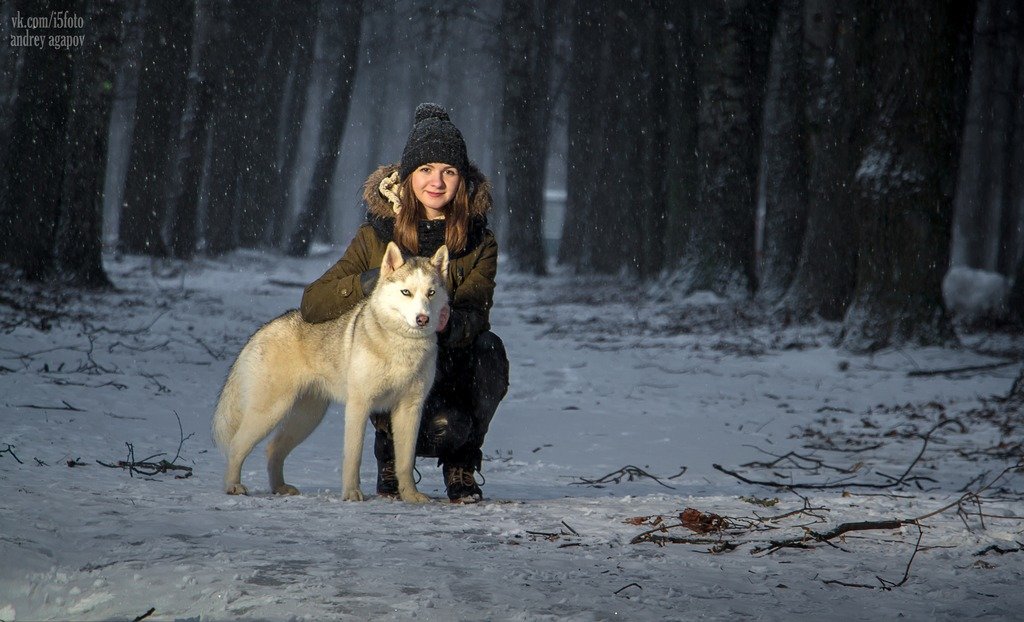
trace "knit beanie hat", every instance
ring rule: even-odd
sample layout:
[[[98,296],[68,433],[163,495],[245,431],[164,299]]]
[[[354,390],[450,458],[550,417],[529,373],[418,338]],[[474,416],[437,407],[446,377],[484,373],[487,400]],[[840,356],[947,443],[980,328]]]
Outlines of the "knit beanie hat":
[[[466,145],[460,131],[451,121],[444,108],[434,103],[422,103],[416,107],[414,125],[402,154],[399,172],[400,178],[404,179],[422,164],[436,162],[448,164],[457,168],[464,177],[467,173],[469,166]]]

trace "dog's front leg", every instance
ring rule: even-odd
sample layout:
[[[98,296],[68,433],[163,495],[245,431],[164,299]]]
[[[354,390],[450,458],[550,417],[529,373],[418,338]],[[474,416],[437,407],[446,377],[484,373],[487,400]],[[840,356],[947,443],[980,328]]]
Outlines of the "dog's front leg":
[[[354,501],[363,501],[363,496],[360,487],[360,468],[366,424],[370,415],[371,407],[369,403],[353,400],[346,404],[345,419],[343,469],[343,500]]]
[[[397,477],[400,497],[403,501],[411,503],[424,503],[429,502],[430,498],[419,492],[416,488],[413,476],[416,444],[423,404],[423,399],[418,400],[406,400],[401,403],[392,411],[391,420],[391,427],[394,444],[396,477]]]

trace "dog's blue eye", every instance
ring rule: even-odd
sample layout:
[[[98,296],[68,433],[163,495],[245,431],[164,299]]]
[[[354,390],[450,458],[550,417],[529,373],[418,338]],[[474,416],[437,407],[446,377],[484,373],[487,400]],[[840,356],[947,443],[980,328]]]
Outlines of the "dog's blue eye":
[[[402,289],[401,292],[404,296],[411,296],[411,292],[407,289]]]

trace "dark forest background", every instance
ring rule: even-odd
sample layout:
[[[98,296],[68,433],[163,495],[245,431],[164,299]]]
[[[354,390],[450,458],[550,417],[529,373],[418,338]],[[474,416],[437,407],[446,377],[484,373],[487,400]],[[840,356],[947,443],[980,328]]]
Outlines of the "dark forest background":
[[[750,298],[787,323],[822,318],[841,322],[840,344],[857,351],[902,343],[949,343],[955,336],[940,288],[951,265],[1000,273],[1010,285],[1002,320],[1024,324],[1024,21],[1018,0],[840,2],[823,0],[463,1],[15,0],[0,3],[0,158],[0,257],[4,278],[90,288],[111,286],[102,267],[104,252],[187,259],[254,247],[301,257],[318,241],[344,246],[361,220],[360,185],[373,167],[399,159],[417,102],[434,101],[446,107],[466,137],[471,158],[495,181],[497,200],[491,219],[502,249],[503,269],[542,275],[555,264],[577,273],[622,275],[683,293],[706,289],[729,298]],[[82,44],[63,49],[21,45],[23,35],[84,35]],[[61,15],[81,17],[81,28],[59,20]],[[52,18],[25,27],[27,17]]]

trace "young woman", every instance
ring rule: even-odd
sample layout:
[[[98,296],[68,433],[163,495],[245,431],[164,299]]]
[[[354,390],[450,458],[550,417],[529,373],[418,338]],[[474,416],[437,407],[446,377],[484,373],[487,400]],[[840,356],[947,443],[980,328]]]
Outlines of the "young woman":
[[[443,108],[434,104],[422,104],[416,108],[415,121],[399,164],[379,167],[365,182],[366,223],[362,225],[341,259],[304,291],[300,311],[306,322],[320,322],[341,316],[374,289],[387,242],[395,241],[406,254],[429,257],[444,243],[451,254],[448,281],[450,311],[447,323],[438,336],[440,348],[436,381],[425,403],[417,445],[417,456],[439,458],[449,499],[456,503],[481,501],[483,493],[473,474],[481,469],[482,445],[490,422],[508,387],[508,362],[502,341],[488,329],[497,265],[497,246],[485,216],[491,206],[490,185],[477,168],[469,162],[464,139]],[[398,491],[388,413],[376,413],[372,419],[376,432],[374,450],[378,466],[377,490],[380,495],[396,495]]]

